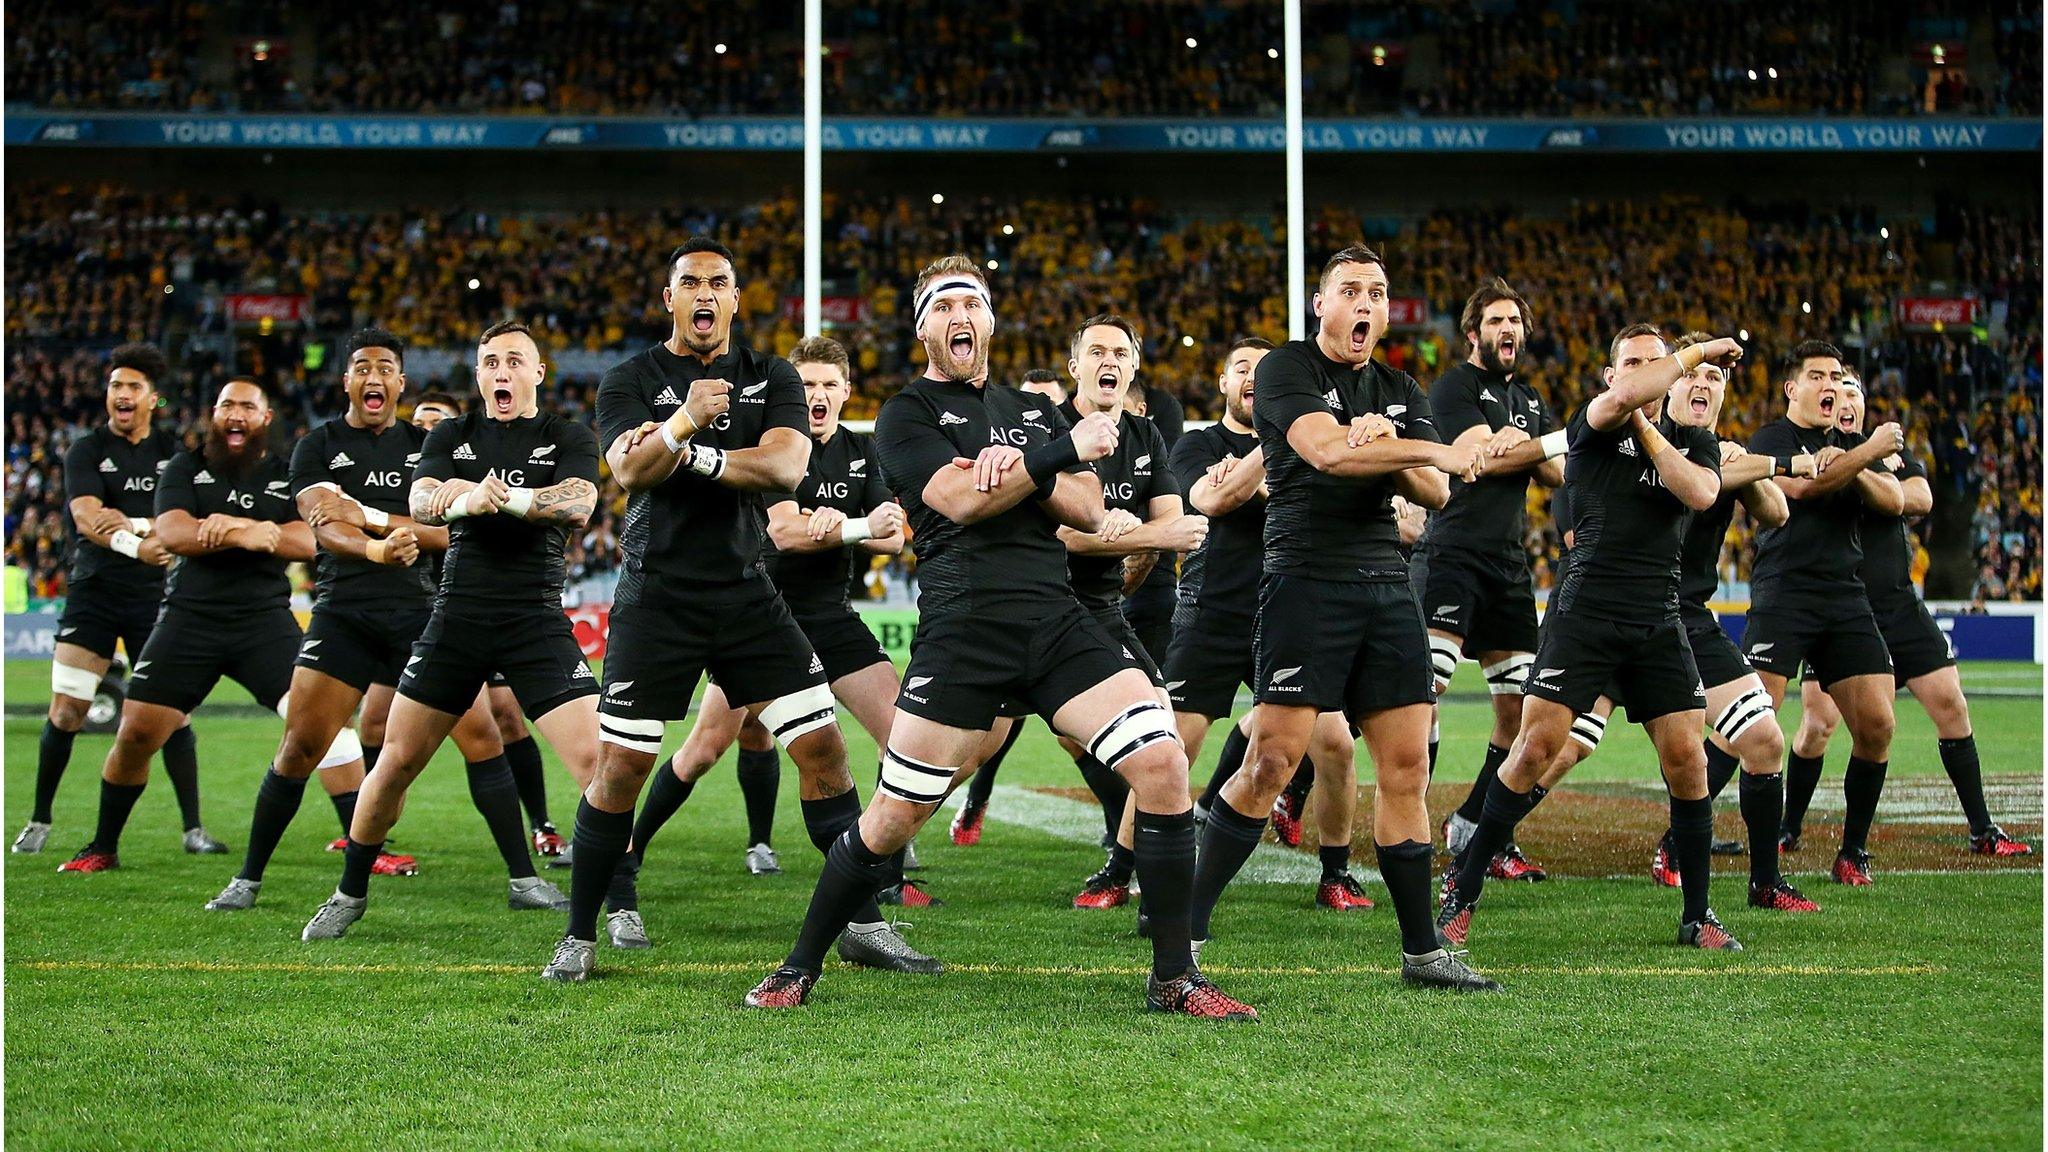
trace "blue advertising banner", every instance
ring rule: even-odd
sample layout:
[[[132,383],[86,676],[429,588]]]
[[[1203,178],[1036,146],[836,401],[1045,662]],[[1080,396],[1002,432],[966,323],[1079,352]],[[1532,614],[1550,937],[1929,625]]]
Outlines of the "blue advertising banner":
[[[801,120],[786,118],[669,119],[88,113],[71,114],[9,109],[4,120],[8,146],[155,148],[729,151],[796,151],[804,145]],[[2040,152],[2041,120],[1959,118],[1899,120],[1766,118],[1659,120],[1318,120],[1304,125],[1304,148],[1325,153],[1748,152]],[[821,136],[824,149],[845,152],[1279,152],[1285,145],[1281,122],[1257,120],[827,119]]]

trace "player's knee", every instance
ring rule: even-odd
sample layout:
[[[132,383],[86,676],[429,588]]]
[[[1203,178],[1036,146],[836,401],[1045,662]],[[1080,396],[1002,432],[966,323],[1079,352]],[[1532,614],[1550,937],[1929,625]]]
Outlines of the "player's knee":
[[[1325,736],[1319,734],[1311,743],[1309,754],[1319,773],[1327,769],[1342,773],[1348,771],[1355,779],[1355,742],[1347,736]]]
[[[1405,802],[1421,800],[1425,795],[1429,781],[1427,759],[1425,755],[1414,757],[1396,757],[1375,765],[1375,782],[1376,792],[1382,800]]]
[[[1767,775],[1778,770],[1784,754],[1785,742],[1781,729],[1773,722],[1760,722],[1752,726],[1731,743],[1746,770],[1753,763],[1759,772]]]
[[[72,733],[80,732],[84,726],[89,708],[89,702],[69,696],[54,696],[48,710],[48,720],[57,730]]]
[[[1926,710],[1937,731],[1939,737],[1945,739],[1959,738],[1970,732],[1970,718],[1966,701],[1959,691],[1934,696],[1926,702]]]
[[[1082,744],[1083,749],[1106,767],[1125,774],[1152,771],[1154,763],[1164,766],[1158,770],[1186,772],[1186,761],[1170,711],[1156,700],[1146,699],[1131,705],[1103,725]]]
[[[1434,693],[1439,696],[1447,689],[1455,672],[1460,655],[1460,646],[1457,642],[1446,637],[1431,635],[1428,640]]]
[[[1851,734],[1859,756],[1865,758],[1879,758],[1887,754],[1896,729],[1895,714],[1891,708],[1884,707],[1870,710],[1853,725]]]
[[[280,743],[276,764],[272,767],[281,775],[296,779],[304,779],[311,775],[326,749],[324,745],[316,744],[308,733],[289,727]]]

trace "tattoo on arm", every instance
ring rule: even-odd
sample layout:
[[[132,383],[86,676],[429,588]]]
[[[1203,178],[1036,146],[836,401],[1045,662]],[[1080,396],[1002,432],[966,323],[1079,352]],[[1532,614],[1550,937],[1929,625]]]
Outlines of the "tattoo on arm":
[[[553,524],[573,528],[583,528],[594,510],[597,494],[595,484],[580,478],[572,478],[535,491],[533,503],[525,518],[530,522]]]
[[[435,490],[441,486],[441,481],[431,478],[420,478],[415,480],[409,493],[408,508],[411,518],[417,523],[430,526],[439,526],[446,523],[442,518],[430,515],[428,508],[429,499]]]

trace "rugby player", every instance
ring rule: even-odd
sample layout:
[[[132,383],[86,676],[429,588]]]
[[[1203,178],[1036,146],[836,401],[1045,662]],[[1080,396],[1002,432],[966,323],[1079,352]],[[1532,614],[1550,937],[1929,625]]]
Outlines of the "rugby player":
[[[740,295],[731,252],[701,236],[677,246],[663,267],[663,303],[673,322],[669,338],[607,371],[598,391],[598,420],[612,474],[631,495],[621,543],[624,569],[612,609],[600,719],[603,757],[578,809],[568,928],[542,975],[559,981],[583,981],[593,968],[597,909],[608,892],[630,892],[636,864],[631,852],[634,803],[655,763],[667,721],[683,718],[700,675],[708,669],[730,700],[760,719],[797,765],[806,828],[822,852],[860,813],[824,665],[762,565],[762,493],[791,493],[802,483],[811,451],[802,380],[787,361],[734,340],[731,330]],[[936,971],[939,963],[908,948],[869,903],[840,945],[847,960],[902,970]],[[615,946],[646,946],[645,929],[636,911],[628,920],[615,912],[607,923]]]
[[[134,663],[119,728],[103,769],[98,828],[91,842],[58,869],[67,872],[97,872],[118,867],[118,840],[147,783],[150,759],[189,719],[224,674],[241,684],[262,706],[282,712],[301,633],[289,606],[288,562],[313,558],[313,535],[292,504],[286,464],[268,450],[271,409],[263,389],[252,379],[237,376],[218,392],[202,450],[177,452],[156,478],[154,532],[163,550],[180,558],[165,581],[163,605]]]
[[[1068,372],[1074,384],[1070,400],[1056,409],[1070,426],[1098,413],[1117,423],[1116,448],[1090,463],[1102,487],[1105,514],[1101,526],[1092,532],[1063,524],[1055,532],[1068,551],[1068,579],[1075,597],[1099,622],[1131,666],[1145,673],[1163,707],[1171,707],[1150,651],[1124,614],[1128,560],[1198,549],[1208,533],[1207,517],[1184,512],[1180,491],[1172,477],[1164,437],[1150,419],[1130,414],[1124,406],[1143,362],[1141,344],[1130,322],[1116,314],[1098,314],[1083,321],[1070,336]],[[1126,902],[1135,864],[1127,785],[1081,744],[1062,736],[1060,741],[1103,807],[1106,829],[1112,829],[1108,860],[1086,883],[1074,902],[1077,908],[1110,908]],[[1040,414],[1029,408],[1021,414],[1027,422]]]
[[[849,583],[869,555],[900,553],[904,543],[902,509],[887,492],[872,437],[840,426],[840,413],[850,394],[850,363],[844,347],[828,337],[800,341],[789,358],[803,384],[811,449],[804,479],[792,492],[767,495],[767,533],[773,547],[767,573],[823,664],[830,690],[881,748],[885,747],[898,683],[893,663],[850,602]],[[656,773],[633,829],[634,853],[643,859],[652,838],[736,739],[740,742],[739,776],[749,823],[747,869],[757,876],[781,871],[770,840],[780,765],[771,733],[758,720],[732,705],[717,683],[707,686],[692,733],[664,770]]]
[[[350,337],[344,381],[349,411],[308,431],[294,449],[290,478],[297,508],[315,533],[320,550],[313,614],[293,672],[284,736],[258,791],[244,866],[206,909],[237,912],[254,906],[269,859],[300,805],[307,779],[316,769],[355,777],[337,804],[344,814],[344,841],[353,821],[366,751],[347,723],[373,682],[394,683],[429,619],[434,588],[424,556],[446,551],[448,530],[417,525],[407,514],[407,491],[427,433],[396,417],[405,386],[402,340],[387,331],[368,327]],[[471,795],[502,849],[525,853],[512,779],[486,711],[473,707],[453,733],[468,765]],[[414,874],[412,859],[383,853],[372,866],[374,874]]]
[[[180,448],[175,431],[153,427],[159,382],[168,380],[168,364],[160,351],[149,344],[126,344],[109,355],[105,405],[108,423],[78,438],[64,455],[66,509],[73,537],[63,616],[59,620],[52,667],[52,696],[40,742],[31,818],[11,846],[14,853],[41,853],[52,828],[52,803],[101,680],[112,664],[118,641],[132,663],[146,643],[164,596],[164,570],[174,559],[154,533],[154,502],[159,475]],[[173,731],[162,746],[165,770],[172,781],[184,823],[184,846],[189,853],[213,853],[227,850],[207,834],[200,821],[195,739],[188,723]]]
[[[1910,574],[1912,545],[1904,519],[1927,515],[1933,509],[1933,495],[1924,466],[1903,448],[1885,462],[1902,483],[1903,515],[1894,517],[1866,506],[1861,518],[1862,564],[1858,570],[1892,661],[1894,681],[1911,692],[1935,726],[1940,758],[1968,822],[1972,855],[2017,856],[2032,854],[2030,846],[2011,837],[1990,819],[1969,710],[1960,683],[1952,642],[1941,631],[1915,591]],[[1798,850],[1805,812],[1818,781],[1826,747],[1842,716],[1830,698],[1810,676],[1804,681],[1802,720],[1792,746],[1782,843],[1786,852]],[[1844,433],[1862,434],[1867,413],[1861,384],[1845,373],[1834,404],[1835,426]]]
[[[1199,973],[1187,933],[1188,898],[1194,863],[1195,833],[1187,790],[1186,763],[1154,686],[1126,661],[1100,623],[1073,597],[1058,526],[1098,532],[1104,517],[1100,482],[1088,465],[1115,450],[1118,422],[1105,412],[1089,415],[1073,428],[1039,396],[987,384],[988,350],[995,323],[986,280],[977,261],[954,254],[925,267],[912,289],[914,329],[927,354],[927,370],[884,404],[875,432],[886,480],[906,508],[920,555],[920,620],[884,759],[882,785],[869,809],[833,845],[795,945],[785,962],[746,995],[750,1007],[794,1007],[808,1001],[831,940],[889,876],[889,856],[914,836],[972,761],[1006,702],[1018,699],[1126,779],[1136,805],[1136,868],[1153,918],[1153,961],[1146,996],[1150,1009],[1214,1018],[1253,1018],[1253,1009],[1226,996]]]
[[[1519,735],[1488,793],[1479,826],[1444,894],[1436,923],[1450,942],[1464,944],[1492,856],[1511,840],[1515,826],[1545,794],[1539,781],[1565,749],[1575,717],[1590,711],[1604,692],[1614,691],[1655,745],[1670,799],[1672,838],[1685,885],[1679,944],[1710,949],[1740,950],[1707,904],[1712,814],[1701,742],[1708,699],[1678,609],[1680,543],[1689,515],[1710,510],[1720,495],[1720,449],[1688,387],[1685,424],[1666,414],[1666,399],[1683,377],[1708,362],[1727,370],[1742,353],[1733,339],[1708,340],[1670,353],[1654,325],[1634,324],[1615,335],[1602,390],[1571,420],[1565,480],[1573,537],[1527,680]]]
[[[1227,351],[1218,380],[1225,411],[1218,423],[1187,433],[1172,451],[1172,468],[1194,510],[1210,518],[1210,532],[1203,546],[1190,553],[1181,570],[1173,634],[1164,670],[1178,734],[1191,762],[1197,757],[1214,720],[1231,715],[1238,686],[1255,684],[1254,639],[1268,500],[1264,456],[1254,424],[1256,369],[1274,345],[1255,337],[1240,340]],[[1368,910],[1374,906],[1348,868],[1356,807],[1355,741],[1341,711],[1318,716],[1305,761],[1274,807],[1275,820],[1296,816],[1294,842],[1300,843],[1298,813],[1311,781],[1322,790],[1318,827],[1322,873],[1317,887],[1316,904],[1338,910]],[[1250,729],[1250,716],[1229,728],[1217,767],[1197,805],[1198,817],[1212,807],[1225,784],[1242,766]]]
[[[1685,528],[1679,555],[1679,614],[1706,691],[1706,761],[1709,800],[1716,799],[1740,768],[1739,803],[1750,841],[1749,906],[1779,911],[1810,912],[1819,908],[1782,877],[1774,845],[1785,793],[1780,772],[1784,736],[1772,719],[1767,693],[1707,605],[1719,585],[1719,559],[1736,504],[1741,503],[1754,523],[1769,527],[1783,524],[1788,511],[1782,492],[1768,480],[1782,467],[1779,461],[1746,453],[1735,441],[1720,441],[1721,492],[1712,508],[1693,513]],[[1715,428],[1725,395],[1726,373],[1718,364],[1703,363],[1674,382],[1665,400],[1665,413],[1676,426]],[[1540,796],[1549,794],[1569,770],[1599,747],[1619,691],[1610,686],[1591,709],[1573,721],[1569,739],[1540,780]],[[1684,887],[1673,838],[1668,829],[1652,858],[1652,877],[1666,887]],[[1782,464],[1794,475],[1811,474],[1812,457],[1802,455]],[[1692,332],[1677,340],[1674,352],[1711,341],[1709,334]],[[1571,523],[1568,511],[1560,523]]]
[[[1533,323],[1527,301],[1505,282],[1493,277],[1466,300],[1459,327],[1470,347],[1466,359],[1446,370],[1430,388],[1430,405],[1439,433],[1451,443],[1483,445],[1488,455],[1487,474],[1468,484],[1454,480],[1446,507],[1430,517],[1411,572],[1430,631],[1430,655],[1437,697],[1447,689],[1461,655],[1476,661],[1486,676],[1494,723],[1476,781],[1461,805],[1444,823],[1445,846],[1454,856],[1463,849],[1477,823],[1486,794],[1519,729],[1523,684],[1539,638],[1532,580],[1525,543],[1527,490],[1530,479],[1554,488],[1563,480],[1564,431],[1535,388],[1516,374]],[[1497,879],[1541,881],[1547,875],[1511,842],[1489,866]],[[1438,739],[1432,734],[1430,762],[1435,763]]]
[[[1752,603],[1743,640],[1744,655],[1761,677],[1774,709],[1782,703],[1789,678],[1805,664],[1836,705],[1851,733],[1852,745],[1844,780],[1846,811],[1843,838],[1830,874],[1837,883],[1859,887],[1870,883],[1867,837],[1882,791],[1895,724],[1893,663],[1858,571],[1864,556],[1862,528],[1866,511],[1896,519],[1905,511],[1904,489],[1884,462],[1905,448],[1899,425],[1887,422],[1866,437],[1838,426],[1835,410],[1844,373],[1837,348],[1813,339],[1793,348],[1782,387],[1788,402],[1786,415],[1756,431],[1748,450],[1772,458],[1808,454],[1816,459],[1813,478],[1775,477],[1788,498],[1787,523],[1758,533],[1751,581]]]
[[[595,682],[561,606],[566,540],[586,523],[596,502],[597,448],[589,428],[554,412],[541,413],[536,396],[547,367],[529,327],[505,320],[480,334],[474,373],[482,403],[462,416],[442,419],[425,438],[409,491],[408,512],[417,526],[448,528],[448,544],[431,614],[404,665],[377,767],[366,780],[348,838],[341,882],[301,932],[304,940],[340,938],[365,912],[371,868],[398,817],[407,791],[442,742],[473,707],[492,671],[501,672],[531,719],[579,778],[589,778],[596,758]],[[537,876],[525,850],[508,775],[501,763],[492,775],[492,831],[508,870],[508,907],[518,910],[560,908],[567,902],[555,886]]]
[[[1361,244],[1338,251],[1325,263],[1313,301],[1319,328],[1312,339],[1290,341],[1257,363],[1254,411],[1268,486],[1264,558],[1255,635],[1256,695],[1247,765],[1222,788],[1206,823],[1195,884],[1192,936],[1205,939],[1215,902],[1258,844],[1270,810],[1310,746],[1320,714],[1336,710],[1360,730],[1376,766],[1375,846],[1379,865],[1400,922],[1404,981],[1469,990],[1496,987],[1439,944],[1429,915],[1431,835],[1425,801],[1431,692],[1426,631],[1411,590],[1390,500],[1396,496],[1440,508],[1448,494],[1444,471],[1475,479],[1486,464],[1480,446],[1440,444],[1426,396],[1409,377],[1372,359],[1388,321],[1388,273],[1381,255]]]

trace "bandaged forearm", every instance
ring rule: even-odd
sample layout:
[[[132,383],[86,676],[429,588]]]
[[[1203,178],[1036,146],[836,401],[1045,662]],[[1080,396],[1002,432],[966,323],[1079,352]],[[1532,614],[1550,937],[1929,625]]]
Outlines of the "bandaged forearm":
[[[153,520],[145,517],[131,517],[128,522],[133,533],[139,537],[146,538],[153,534],[154,530]]]
[[[139,547],[142,539],[133,532],[123,529],[112,534],[108,546],[114,551],[130,558],[139,558]]]
[[[1558,429],[1539,437],[1538,442],[1542,449],[1546,460],[1553,459],[1565,455],[1568,449],[1566,429]]]
[[[533,489],[521,487],[509,488],[502,510],[524,519],[533,505],[535,493]]]
[[[718,448],[692,443],[689,447],[688,455],[684,459],[684,466],[694,473],[715,480],[722,476],[726,463],[726,453]]]
[[[869,519],[865,517],[847,519],[842,525],[842,544],[858,543],[870,539],[873,534]]]

